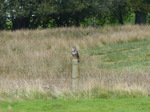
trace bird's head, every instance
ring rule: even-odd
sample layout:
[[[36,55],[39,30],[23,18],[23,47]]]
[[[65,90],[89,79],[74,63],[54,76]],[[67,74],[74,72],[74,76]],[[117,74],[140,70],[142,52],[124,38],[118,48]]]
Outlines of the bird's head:
[[[72,51],[76,51],[76,47],[74,46],[72,46]]]

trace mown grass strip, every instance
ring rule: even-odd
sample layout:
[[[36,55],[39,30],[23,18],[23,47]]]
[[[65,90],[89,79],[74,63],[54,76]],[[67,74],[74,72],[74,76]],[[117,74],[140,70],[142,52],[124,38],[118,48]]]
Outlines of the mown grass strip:
[[[100,67],[109,68],[117,68],[132,67],[137,67],[137,65],[144,68],[146,66],[150,66],[150,42],[148,39],[147,41],[135,42],[131,42],[119,44],[106,45],[102,47],[92,48],[81,51],[84,53],[87,53],[93,56],[97,56],[99,59]]]
[[[150,98],[136,98],[132,99],[106,99],[88,100],[66,100],[68,101],[60,100],[42,101],[34,101],[16,102],[1,102],[0,105],[0,111],[5,112],[11,111],[16,112],[149,112],[150,110]]]

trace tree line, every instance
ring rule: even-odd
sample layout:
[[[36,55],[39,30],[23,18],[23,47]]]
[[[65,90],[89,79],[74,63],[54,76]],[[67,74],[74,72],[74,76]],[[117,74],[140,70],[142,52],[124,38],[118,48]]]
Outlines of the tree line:
[[[135,24],[146,24],[147,22],[148,15],[150,12],[150,0],[0,0],[0,30],[8,30],[25,29],[46,28],[57,27],[78,26],[90,26],[88,25],[97,26],[101,26],[107,24],[124,24],[124,21],[129,18],[131,14],[135,14]]]

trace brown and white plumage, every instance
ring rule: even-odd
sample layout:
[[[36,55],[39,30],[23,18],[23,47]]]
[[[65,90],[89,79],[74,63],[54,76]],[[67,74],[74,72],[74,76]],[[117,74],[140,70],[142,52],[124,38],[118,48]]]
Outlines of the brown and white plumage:
[[[71,52],[73,57],[77,59],[78,59],[78,63],[79,61],[79,54],[75,46],[72,47],[72,52]]]

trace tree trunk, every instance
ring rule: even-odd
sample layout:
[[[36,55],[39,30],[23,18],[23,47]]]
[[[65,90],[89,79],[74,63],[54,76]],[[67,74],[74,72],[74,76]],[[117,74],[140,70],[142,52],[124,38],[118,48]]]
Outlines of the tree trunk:
[[[118,20],[121,25],[123,25],[124,24],[123,17],[122,13],[120,11],[119,13],[118,17],[119,15]]]
[[[123,11],[122,6],[119,5],[118,8],[118,12],[119,10],[118,15],[118,21],[122,26],[124,23],[123,17],[123,13],[122,9]]]
[[[13,30],[24,29],[25,28],[29,28],[29,24],[30,18],[28,17],[24,17],[22,18],[16,18],[12,21],[13,25]]]
[[[135,24],[146,24],[147,13],[139,12],[135,12]]]
[[[0,23],[0,30],[4,30],[5,29],[4,25],[5,27],[5,22],[1,20]]]

